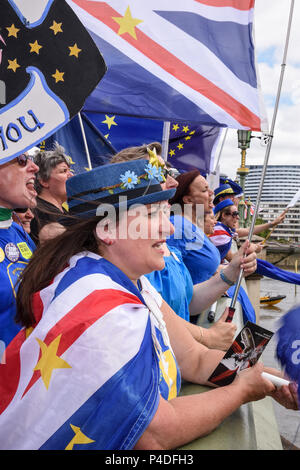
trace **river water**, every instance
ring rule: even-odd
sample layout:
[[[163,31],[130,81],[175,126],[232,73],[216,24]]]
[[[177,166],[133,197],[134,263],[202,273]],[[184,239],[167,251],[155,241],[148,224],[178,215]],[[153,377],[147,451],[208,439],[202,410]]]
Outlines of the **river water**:
[[[261,295],[269,294],[272,295],[286,295],[285,299],[275,306],[271,307],[260,307],[260,320],[259,324],[263,327],[274,332],[278,329],[278,323],[281,317],[289,310],[296,305],[300,305],[300,284],[299,286],[279,281],[273,280],[269,278],[263,278],[261,281]],[[273,400],[275,413],[280,434],[296,446],[300,448],[300,411],[287,410],[278,404]],[[267,366],[275,367],[280,369],[280,366],[275,356],[276,344],[276,338],[272,337],[262,356],[263,363]]]

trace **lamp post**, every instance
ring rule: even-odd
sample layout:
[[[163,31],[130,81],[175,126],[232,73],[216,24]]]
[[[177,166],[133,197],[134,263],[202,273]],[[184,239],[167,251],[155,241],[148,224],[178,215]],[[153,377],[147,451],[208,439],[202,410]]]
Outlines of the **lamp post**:
[[[237,169],[237,173],[239,176],[239,183],[242,188],[244,194],[245,188],[245,181],[246,177],[249,172],[249,168],[246,167],[246,150],[250,147],[251,131],[247,130],[237,130],[238,138],[238,146],[241,150],[241,166]],[[246,225],[245,208],[249,209],[245,201],[243,196],[239,203],[240,225],[241,227],[245,227]]]

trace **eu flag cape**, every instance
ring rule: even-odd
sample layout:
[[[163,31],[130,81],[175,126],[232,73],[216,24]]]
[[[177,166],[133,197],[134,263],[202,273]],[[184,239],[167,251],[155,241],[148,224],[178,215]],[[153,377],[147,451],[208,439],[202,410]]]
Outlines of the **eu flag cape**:
[[[167,344],[166,336],[145,304],[142,296],[129,279],[116,267],[96,254],[84,253],[72,257],[68,267],[54,279],[53,283],[34,296],[33,306],[37,324],[31,333],[23,330],[17,335],[6,350],[6,363],[0,365],[0,449],[64,449],[68,450],[109,449],[131,449],[149,424],[157,408],[160,395],[167,399],[177,395],[180,385],[180,376],[177,372],[176,361]],[[160,386],[166,376],[160,369],[166,365],[175,373],[170,389],[163,390]]]

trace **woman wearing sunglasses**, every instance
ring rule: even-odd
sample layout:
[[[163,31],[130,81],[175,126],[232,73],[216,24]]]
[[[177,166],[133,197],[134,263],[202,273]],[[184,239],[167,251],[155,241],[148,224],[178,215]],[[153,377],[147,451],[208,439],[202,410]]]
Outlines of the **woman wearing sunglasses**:
[[[16,310],[15,298],[16,296],[16,283],[20,274],[28,263],[35,246],[30,237],[23,229],[22,227],[13,221],[13,210],[16,208],[33,208],[36,204],[36,192],[34,188],[35,175],[39,168],[33,162],[31,157],[26,154],[22,154],[17,157],[5,163],[0,164],[0,296],[1,300],[0,305],[0,364],[3,350],[10,342],[12,338],[16,335],[20,328],[14,321]]]
[[[222,261],[225,257],[227,261],[231,261],[233,256],[231,251],[232,239],[239,237],[246,237],[249,233],[249,227],[245,228],[239,227],[239,212],[231,199],[228,198],[215,205],[214,212],[217,222],[214,228],[214,233],[210,235],[210,239],[214,245],[219,249]],[[265,230],[267,230],[283,222],[287,211],[283,211],[277,218],[272,221],[262,224],[254,226],[253,234],[256,235]]]

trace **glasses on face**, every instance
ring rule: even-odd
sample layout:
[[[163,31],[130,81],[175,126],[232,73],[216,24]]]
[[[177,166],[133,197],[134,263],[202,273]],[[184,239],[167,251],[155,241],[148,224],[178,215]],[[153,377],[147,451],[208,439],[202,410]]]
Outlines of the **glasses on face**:
[[[225,216],[226,215],[234,217],[238,217],[239,216],[239,212],[238,211],[234,211],[232,212],[225,212]]]
[[[23,154],[20,155],[16,157],[18,163],[21,167],[25,167],[27,164],[28,160],[31,161],[33,161],[33,157],[29,155]]]
[[[175,179],[180,175],[180,172],[175,168],[163,168],[162,171],[163,174],[166,179],[169,176]]]

